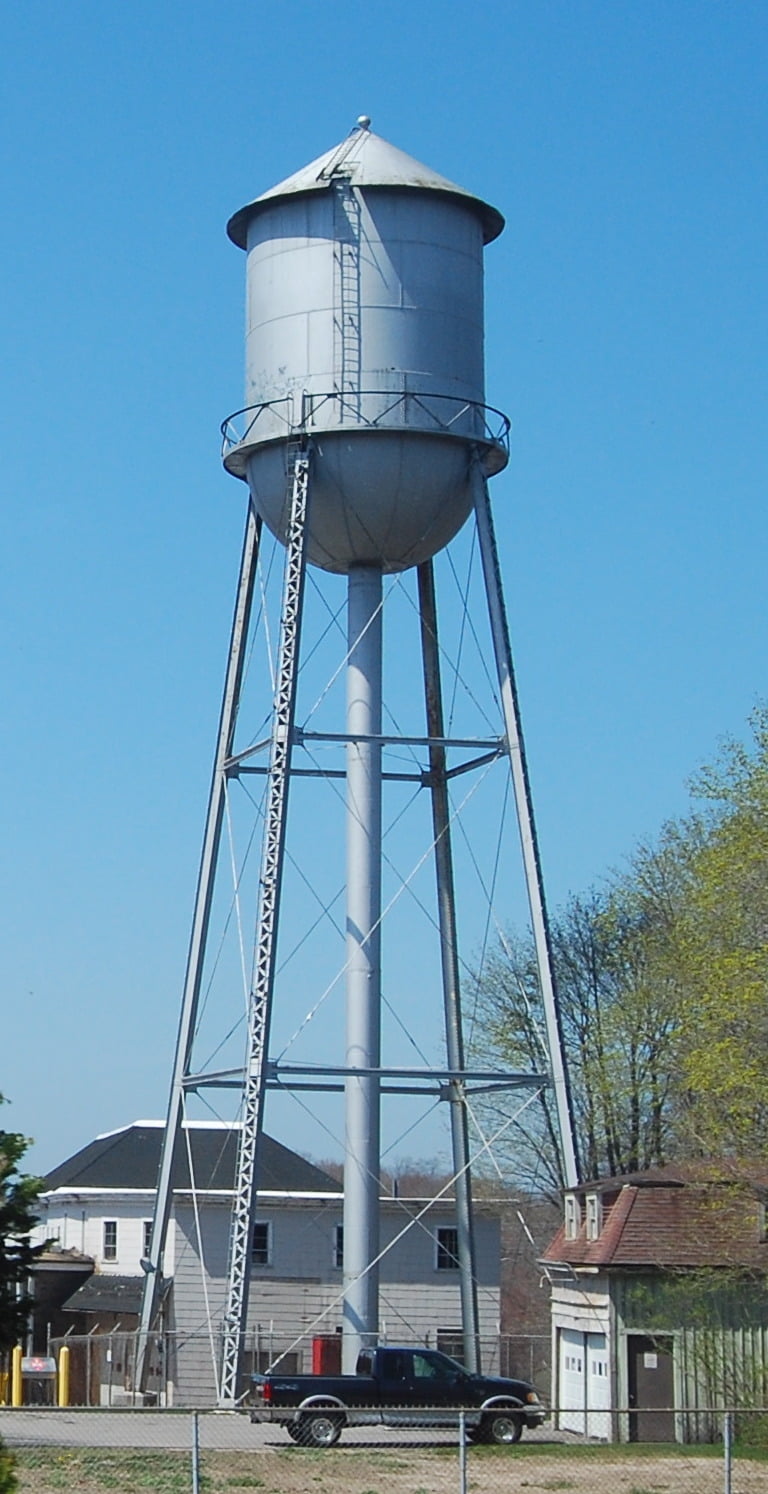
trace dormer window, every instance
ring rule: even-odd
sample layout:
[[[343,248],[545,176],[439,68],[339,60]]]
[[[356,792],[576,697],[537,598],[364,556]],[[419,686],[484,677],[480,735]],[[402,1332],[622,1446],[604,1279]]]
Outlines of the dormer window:
[[[581,1211],[579,1199],[575,1194],[566,1194],[564,1204],[564,1227],[566,1240],[577,1240],[581,1225]]]
[[[593,1193],[586,1196],[586,1236],[588,1241],[596,1241],[599,1237],[602,1227],[602,1202],[599,1194]]]

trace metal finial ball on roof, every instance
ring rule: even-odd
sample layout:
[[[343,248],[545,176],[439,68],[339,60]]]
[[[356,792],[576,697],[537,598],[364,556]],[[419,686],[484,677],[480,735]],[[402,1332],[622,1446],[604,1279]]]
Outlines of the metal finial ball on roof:
[[[370,129],[371,123],[371,118],[365,114],[358,116],[357,123],[358,127],[363,130],[367,130]]]

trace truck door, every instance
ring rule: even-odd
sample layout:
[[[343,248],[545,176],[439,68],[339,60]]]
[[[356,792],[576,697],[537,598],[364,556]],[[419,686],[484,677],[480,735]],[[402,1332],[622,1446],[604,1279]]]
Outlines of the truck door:
[[[384,1419],[389,1420],[388,1411],[397,1412],[413,1405],[413,1352],[405,1349],[388,1349],[380,1355],[379,1385]],[[399,1414],[396,1418],[398,1424],[403,1424]]]
[[[384,1410],[383,1419],[389,1424],[422,1426],[453,1424],[455,1417],[449,1408],[465,1406],[467,1393],[463,1375],[459,1367],[434,1352],[408,1349],[395,1351],[398,1372],[401,1377],[397,1385],[392,1385],[392,1395],[385,1393],[381,1399],[390,1408]],[[387,1381],[387,1392],[391,1387]]]

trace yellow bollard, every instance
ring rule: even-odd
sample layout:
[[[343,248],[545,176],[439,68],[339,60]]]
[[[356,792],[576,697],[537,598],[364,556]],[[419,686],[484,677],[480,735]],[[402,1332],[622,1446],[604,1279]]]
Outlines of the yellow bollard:
[[[22,1348],[19,1344],[12,1349],[11,1364],[11,1406],[20,1407],[23,1403],[22,1372]]]
[[[8,1404],[8,1398],[10,1383],[10,1374],[6,1371],[0,1371],[0,1406],[4,1406]]]
[[[60,1408],[69,1406],[70,1382],[70,1348],[64,1344],[59,1351],[57,1386],[57,1403]]]

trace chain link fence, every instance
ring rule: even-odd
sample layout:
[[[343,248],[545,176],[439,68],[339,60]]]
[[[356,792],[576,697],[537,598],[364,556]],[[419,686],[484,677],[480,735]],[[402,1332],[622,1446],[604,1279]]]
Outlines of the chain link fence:
[[[716,1439],[711,1442],[607,1442],[556,1431],[556,1415],[512,1446],[473,1443],[470,1418],[460,1413],[455,1427],[345,1427],[339,1443],[326,1448],[301,1446],[279,1425],[252,1423],[247,1412],[144,1410],[93,1410],[26,1407],[0,1409],[0,1438],[9,1453],[19,1494],[58,1494],[64,1490],[90,1494],[133,1494],[146,1489],[161,1494],[238,1494],[259,1489],[270,1494],[428,1494],[506,1494],[510,1491],[570,1491],[574,1494],[760,1494],[768,1494],[768,1410],[713,1411],[702,1407],[677,1420],[678,1436],[685,1437],[708,1425]]]
[[[140,1395],[136,1388],[138,1337],[135,1329],[49,1337],[45,1350],[58,1362],[62,1347],[69,1352],[69,1400],[72,1405],[84,1407],[134,1408],[138,1405],[169,1407],[201,1407],[216,1404],[215,1379],[221,1356],[221,1341],[202,1334],[184,1334],[166,1331],[152,1335],[147,1391]],[[551,1340],[549,1335],[501,1334],[481,1339],[481,1355],[484,1372],[530,1381],[545,1401],[551,1394]],[[275,1364],[281,1374],[310,1373],[316,1368],[312,1350],[317,1341],[311,1334],[278,1329],[269,1324],[245,1335],[241,1388],[246,1390],[252,1373],[266,1373]],[[437,1348],[461,1361],[464,1353],[461,1330],[439,1330],[415,1341],[424,1346]],[[29,1393],[41,1403],[55,1395],[51,1386],[30,1385]],[[327,1373],[340,1371],[340,1339],[330,1339],[330,1347],[339,1350],[338,1359],[322,1366]],[[406,1343],[410,1339],[400,1331],[397,1343]]]

